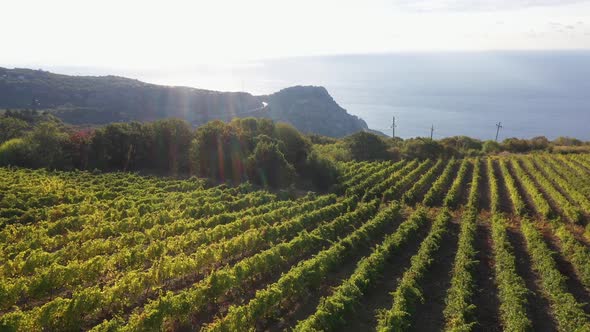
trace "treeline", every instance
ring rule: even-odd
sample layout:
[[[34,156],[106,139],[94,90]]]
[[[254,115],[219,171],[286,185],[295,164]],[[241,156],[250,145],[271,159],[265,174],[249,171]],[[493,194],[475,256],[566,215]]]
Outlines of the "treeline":
[[[564,153],[590,152],[590,142],[583,142],[574,138],[560,137],[552,141],[543,136],[530,139],[508,138],[501,142],[496,142],[491,140],[483,141],[465,136],[457,136],[434,140],[426,138],[417,138],[407,139],[383,137],[367,132],[360,132],[340,140],[312,135],[311,140],[316,144],[315,149],[323,155],[328,156],[332,159],[341,161],[420,159],[474,157],[502,153],[529,153],[538,151]]]
[[[194,175],[211,179],[215,181],[237,183],[248,181],[268,187],[287,187],[294,184],[321,190],[328,190],[338,177],[338,170],[334,163],[313,151],[311,141],[291,126],[283,123],[275,123],[271,120],[250,118],[235,119],[229,123],[213,121],[194,130],[186,120],[168,119],[145,123],[134,122],[110,124],[99,128],[79,129],[64,125],[56,119],[49,116],[40,121],[34,114],[23,120],[22,115],[5,114],[0,119],[0,164],[35,168],[96,170],[103,171],[148,171],[163,175]]]
[[[65,125],[51,114],[31,110],[27,111],[8,111],[0,116],[0,166],[9,165],[35,168],[96,170],[101,171],[142,171],[171,176],[195,175],[208,178],[216,182],[229,182],[236,184],[248,181],[268,187],[283,188],[293,185],[321,190],[329,190],[338,180],[339,172],[335,161],[458,158],[501,153],[526,153],[538,151],[568,152],[590,152],[590,144],[573,138],[561,137],[551,141],[544,137],[528,139],[509,138],[501,142],[479,140],[464,136],[449,137],[440,140],[387,138],[367,132],[360,132],[341,139],[315,135],[305,136],[289,125],[267,119],[237,118],[228,123],[213,121],[195,129],[186,121],[178,119],[168,119],[145,123],[134,122],[114,123],[102,127],[81,129]]]

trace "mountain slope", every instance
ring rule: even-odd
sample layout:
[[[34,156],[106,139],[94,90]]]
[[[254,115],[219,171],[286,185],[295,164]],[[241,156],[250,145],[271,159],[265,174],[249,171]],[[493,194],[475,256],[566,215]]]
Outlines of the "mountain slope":
[[[270,95],[256,96],[241,92],[222,92],[183,87],[162,86],[116,76],[72,76],[56,74],[40,70],[0,68],[0,109],[26,109],[30,108],[49,110],[66,122],[76,124],[101,124],[120,121],[149,121],[169,117],[183,118],[196,126],[214,119],[228,121],[235,117],[266,117],[290,123],[303,132],[336,137],[348,135],[358,131],[368,130],[366,123],[361,119],[348,113],[338,105],[324,87],[300,86],[287,88]]]

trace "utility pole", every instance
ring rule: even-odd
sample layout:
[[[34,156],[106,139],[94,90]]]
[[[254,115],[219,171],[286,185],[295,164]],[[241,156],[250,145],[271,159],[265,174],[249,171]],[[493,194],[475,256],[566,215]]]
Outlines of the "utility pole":
[[[502,127],[503,129],[501,122],[500,122],[496,124],[497,130],[496,136],[495,139],[496,143],[498,141],[498,137],[499,131]]]
[[[395,120],[395,116],[393,116],[393,119],[391,127],[392,129],[392,138],[395,138],[395,131],[396,125]]]
[[[430,139],[433,140],[433,137],[434,127],[432,124],[431,128]]]

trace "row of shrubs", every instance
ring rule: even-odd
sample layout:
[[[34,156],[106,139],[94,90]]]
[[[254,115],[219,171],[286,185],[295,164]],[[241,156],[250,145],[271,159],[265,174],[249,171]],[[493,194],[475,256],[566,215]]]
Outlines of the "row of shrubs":
[[[563,153],[569,153],[590,152],[590,143],[567,137],[560,137],[552,141],[543,136],[530,139],[508,138],[501,142],[489,140],[483,141],[465,136],[448,137],[440,140],[433,140],[426,138],[401,139],[397,137],[394,139],[377,135],[367,132],[359,132],[341,140],[312,136],[312,142],[317,143],[316,149],[336,160],[397,160],[407,158],[411,159],[456,158],[480,156],[505,152],[514,153],[525,153],[539,151]]]

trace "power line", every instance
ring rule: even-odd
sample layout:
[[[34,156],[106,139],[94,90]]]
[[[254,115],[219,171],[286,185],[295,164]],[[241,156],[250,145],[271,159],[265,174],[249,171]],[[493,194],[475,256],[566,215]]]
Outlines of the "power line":
[[[502,127],[503,129],[501,122],[499,122],[496,124],[497,130],[495,140],[497,143],[498,139],[499,131]]]

